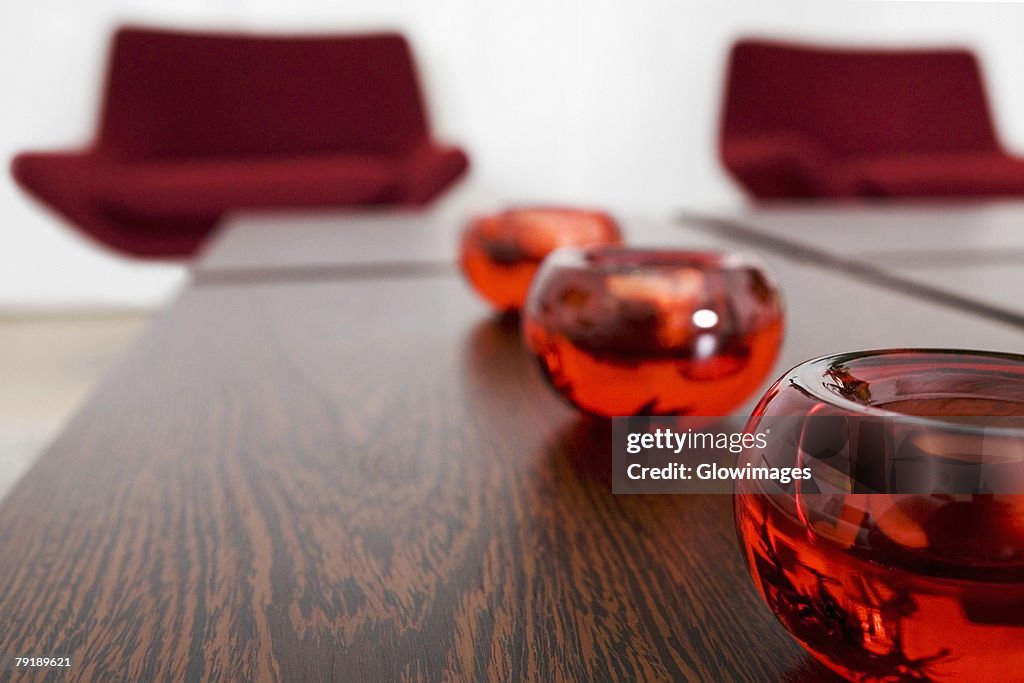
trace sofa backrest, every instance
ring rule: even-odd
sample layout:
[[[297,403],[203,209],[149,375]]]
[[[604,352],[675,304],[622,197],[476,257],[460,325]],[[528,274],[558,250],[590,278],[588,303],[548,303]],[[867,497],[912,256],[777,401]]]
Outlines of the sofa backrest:
[[[133,158],[215,157],[265,155],[298,155],[334,151],[399,154],[409,151],[428,136],[428,125],[409,45],[401,35],[387,33],[345,36],[259,36],[168,31],[125,27],[114,35],[97,146],[111,154]]]
[[[807,136],[829,152],[842,157],[863,154],[912,153],[995,150],[999,147],[977,59],[967,50],[853,50],[820,48],[744,39],[734,45],[729,63],[722,122],[722,137],[767,134],[775,132],[798,133]]]

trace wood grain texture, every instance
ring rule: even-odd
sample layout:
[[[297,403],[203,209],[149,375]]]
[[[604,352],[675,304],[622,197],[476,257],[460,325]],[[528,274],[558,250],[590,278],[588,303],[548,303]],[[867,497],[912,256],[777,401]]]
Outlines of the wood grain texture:
[[[25,681],[249,681],[538,680],[820,681],[831,678],[783,630],[757,598],[737,550],[730,497],[615,496],[610,493],[610,438],[604,425],[581,420],[546,388],[511,330],[495,322],[454,277],[416,279],[195,287],[159,319],[0,508],[0,652],[13,656],[60,654],[72,657],[73,668],[24,674]]]

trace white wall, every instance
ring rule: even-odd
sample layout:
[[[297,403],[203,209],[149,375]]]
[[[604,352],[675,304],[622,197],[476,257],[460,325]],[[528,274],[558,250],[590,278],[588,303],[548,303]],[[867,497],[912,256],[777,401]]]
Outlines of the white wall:
[[[1019,76],[1024,67],[1024,3],[860,2],[853,0],[664,0],[637,1],[365,0],[37,0],[31,3],[7,3],[0,16],[0,72],[5,100],[0,110],[0,152],[6,159],[19,149],[58,146],[86,140],[92,130],[107,34],[120,21],[267,30],[338,30],[395,27],[405,30],[414,42],[428,89],[436,126],[442,135],[465,145],[474,157],[473,185],[516,199],[591,202],[634,213],[667,215],[683,206],[713,208],[741,201],[714,160],[714,137],[724,53],[735,34],[752,33],[859,43],[926,44],[962,43],[975,47],[982,56],[1003,137],[1012,148],[1024,149],[1024,93]],[[134,263],[98,251],[23,196],[6,176],[0,185],[0,309],[149,306],[163,302],[184,279],[182,268]]]

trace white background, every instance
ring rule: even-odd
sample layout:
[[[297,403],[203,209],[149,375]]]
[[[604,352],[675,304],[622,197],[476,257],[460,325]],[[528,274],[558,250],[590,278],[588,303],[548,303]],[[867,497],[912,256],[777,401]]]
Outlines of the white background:
[[[665,217],[681,207],[718,208],[743,201],[716,163],[715,134],[724,57],[734,36],[753,34],[843,43],[969,45],[981,55],[1002,138],[1012,150],[1024,147],[1024,4],[953,2],[859,2],[852,0],[675,0],[652,1],[420,0],[38,0],[22,3],[5,0],[0,15],[0,75],[3,97],[0,109],[0,151],[6,162],[17,150],[83,143],[92,133],[109,30],[120,22],[280,31],[336,31],[398,27],[413,39],[438,134],[469,149],[475,166],[469,185],[515,199],[587,202],[634,213]],[[0,186],[0,310],[151,307],[165,300],[185,278],[182,267],[129,262],[94,248],[23,196],[5,174]]]

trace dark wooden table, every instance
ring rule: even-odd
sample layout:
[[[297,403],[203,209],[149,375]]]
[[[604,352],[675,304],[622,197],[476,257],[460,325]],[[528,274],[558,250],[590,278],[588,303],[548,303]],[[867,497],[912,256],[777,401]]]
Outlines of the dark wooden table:
[[[551,394],[520,347],[516,330],[496,320],[467,290],[449,263],[403,272],[362,261],[356,269],[325,263],[322,242],[303,263],[201,268],[194,285],[152,325],[58,439],[0,505],[0,653],[13,656],[69,656],[71,668],[0,674],[30,680],[231,681],[554,680],[823,681],[832,676],[804,653],[761,604],[740,560],[728,496],[617,496],[610,493],[610,435],[606,424],[582,419]],[[1022,330],[770,254],[789,301],[790,331],[778,370],[808,356],[864,346],[933,344],[1020,348]],[[648,232],[659,240],[700,246],[723,244],[722,239],[676,227]]]

